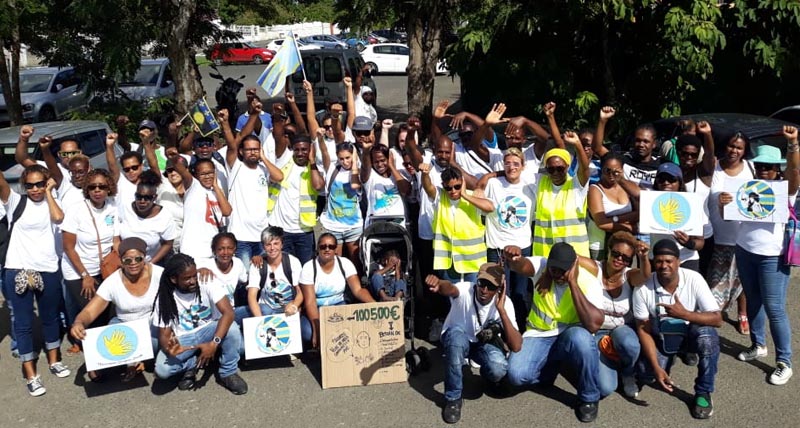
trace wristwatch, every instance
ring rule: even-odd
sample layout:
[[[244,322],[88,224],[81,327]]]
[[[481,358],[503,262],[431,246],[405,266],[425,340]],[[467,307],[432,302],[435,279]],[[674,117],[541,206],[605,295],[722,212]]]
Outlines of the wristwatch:
[[[80,273],[81,278],[84,278],[89,276],[88,272],[84,271]]]
[[[619,216],[615,215],[612,218],[612,222],[614,223],[618,223],[619,221]]]
[[[217,345],[219,345],[221,343],[222,339],[220,337],[216,336],[214,338],[213,336],[212,342]]]

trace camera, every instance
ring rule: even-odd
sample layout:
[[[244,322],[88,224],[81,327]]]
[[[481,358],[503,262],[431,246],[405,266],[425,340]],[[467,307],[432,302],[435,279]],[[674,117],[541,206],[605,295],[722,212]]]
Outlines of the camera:
[[[496,346],[500,349],[504,349],[505,345],[501,335],[503,331],[502,325],[498,321],[494,320],[485,325],[480,331],[476,333],[476,337],[480,343],[489,344]]]

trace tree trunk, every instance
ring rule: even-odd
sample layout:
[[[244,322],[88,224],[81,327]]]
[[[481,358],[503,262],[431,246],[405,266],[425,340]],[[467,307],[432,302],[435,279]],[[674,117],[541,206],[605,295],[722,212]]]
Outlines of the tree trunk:
[[[185,113],[204,93],[195,59],[195,51],[187,39],[190,24],[197,7],[197,0],[172,0],[172,4],[177,8],[171,27],[171,36],[167,38],[167,53],[170,60],[176,91],[177,104],[175,108],[179,114]]]
[[[603,63],[603,78],[605,91],[603,104],[612,105],[616,104],[616,87],[613,72],[613,60],[611,56],[609,44],[609,30],[610,21],[607,12],[603,17],[601,36],[601,40]]]
[[[408,111],[409,115],[419,117],[423,124],[423,129],[427,129],[431,125],[436,65],[438,61],[441,44],[441,34],[443,22],[441,1],[432,2],[431,7],[415,11],[409,14],[407,25],[409,52],[409,63],[406,71],[408,76],[407,97]]]
[[[21,45],[20,41],[19,26],[16,4],[14,0],[8,1],[11,31],[10,37],[3,44],[2,49],[4,47],[2,64],[0,64],[0,80],[11,126],[20,125],[23,123],[23,119],[21,101],[19,75],[19,64]],[[10,69],[7,61],[6,50],[10,56]]]

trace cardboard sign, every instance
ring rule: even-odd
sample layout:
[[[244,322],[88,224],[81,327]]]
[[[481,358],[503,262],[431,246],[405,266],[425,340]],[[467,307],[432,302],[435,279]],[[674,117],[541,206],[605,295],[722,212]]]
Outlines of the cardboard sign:
[[[85,330],[86,334],[83,344],[86,366],[87,371],[99,370],[111,367],[125,365],[129,363],[144,361],[153,358],[153,352],[150,334],[150,323],[148,318],[110,325]]]
[[[670,234],[675,231],[681,231],[690,236],[703,236],[702,226],[705,215],[703,209],[703,198],[697,193],[687,192],[641,191],[640,196],[640,211],[639,233]]]
[[[407,380],[405,365],[405,338],[402,301],[320,307],[320,349],[322,364],[322,383],[323,389],[336,387],[403,382]]]
[[[243,330],[246,360],[292,354],[303,353],[301,334],[300,319],[299,313],[288,317],[283,314],[277,314],[260,317],[243,318]]]
[[[757,179],[749,180],[726,179],[724,183],[724,191],[733,195],[733,201],[725,206],[723,211],[724,219],[729,220],[753,222],[780,223],[787,223],[789,215],[788,202],[788,181],[770,181]]]

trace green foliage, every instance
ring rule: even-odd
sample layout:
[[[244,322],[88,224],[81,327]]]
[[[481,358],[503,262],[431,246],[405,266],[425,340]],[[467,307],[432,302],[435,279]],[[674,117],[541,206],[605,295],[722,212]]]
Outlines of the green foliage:
[[[115,120],[119,115],[127,116],[130,120],[127,126],[128,135],[136,135],[137,125],[142,119],[151,119],[160,115],[167,114],[171,111],[175,101],[166,97],[161,97],[145,103],[120,99],[108,101],[101,101],[97,100],[93,101],[85,111],[74,111],[68,117],[69,120],[96,120],[106,122],[112,130],[116,128]]]

